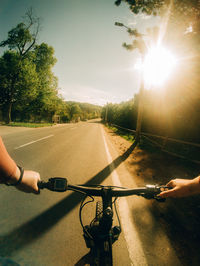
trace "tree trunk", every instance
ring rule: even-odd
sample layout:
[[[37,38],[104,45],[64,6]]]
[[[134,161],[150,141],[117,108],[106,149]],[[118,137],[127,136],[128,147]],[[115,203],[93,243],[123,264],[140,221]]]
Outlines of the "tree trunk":
[[[143,107],[143,99],[144,87],[144,83],[142,79],[141,83],[139,95],[138,110],[137,118],[136,133],[136,141],[139,142],[140,140],[141,131],[142,123]]]
[[[6,122],[8,125],[11,121],[11,116],[12,106],[12,102],[9,102],[7,110],[6,118]]]

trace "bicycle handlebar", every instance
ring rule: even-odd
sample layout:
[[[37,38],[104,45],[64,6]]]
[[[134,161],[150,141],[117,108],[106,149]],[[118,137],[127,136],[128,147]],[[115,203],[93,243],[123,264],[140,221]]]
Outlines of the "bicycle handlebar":
[[[144,187],[135,188],[131,189],[121,187],[109,186],[95,185],[97,186],[91,185],[93,186],[79,185],[74,185],[68,184],[67,180],[68,179],[59,177],[49,178],[48,182],[40,181],[39,181],[38,185],[39,189],[43,189],[45,188],[52,191],[60,192],[64,192],[68,190],[72,190],[73,191],[83,193],[92,196],[100,196],[102,197],[109,193],[109,196],[114,197],[123,197],[127,196],[136,195],[141,196],[147,199],[155,199],[159,201],[165,201],[165,199],[159,197],[158,194],[164,190],[169,189],[171,189],[169,187],[156,185],[147,185]]]

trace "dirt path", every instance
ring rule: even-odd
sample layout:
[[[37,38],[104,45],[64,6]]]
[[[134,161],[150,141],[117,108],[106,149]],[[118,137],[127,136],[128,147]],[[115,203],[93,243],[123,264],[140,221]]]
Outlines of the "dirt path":
[[[182,199],[169,199],[163,204],[158,205],[150,204],[149,206],[156,217],[162,225],[183,265],[200,265],[200,254],[199,250],[200,246],[200,196],[191,197]],[[133,177],[138,186],[142,186],[148,183],[166,184],[171,178],[186,178],[190,179],[196,176],[200,173],[199,165],[192,164],[174,157],[164,154],[158,150],[154,151],[144,150],[136,147],[125,162],[126,167]],[[131,146],[131,143],[114,133],[110,129],[105,128],[112,142],[116,147],[121,155]]]

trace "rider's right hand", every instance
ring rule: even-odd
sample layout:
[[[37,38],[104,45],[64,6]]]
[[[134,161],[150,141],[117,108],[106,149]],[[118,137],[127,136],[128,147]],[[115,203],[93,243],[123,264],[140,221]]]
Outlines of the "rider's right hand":
[[[186,197],[197,194],[200,194],[200,176],[191,180],[189,179],[174,179],[167,183],[167,186],[173,188],[166,191],[161,192],[159,195],[160,197],[165,198],[169,197],[176,198]]]

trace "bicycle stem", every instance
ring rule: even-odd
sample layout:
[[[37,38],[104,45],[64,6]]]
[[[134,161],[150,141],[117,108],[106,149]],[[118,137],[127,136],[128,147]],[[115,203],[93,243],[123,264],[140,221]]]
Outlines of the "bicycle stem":
[[[111,188],[107,189],[102,188],[102,194],[103,210],[103,214],[102,218],[100,222],[100,227],[102,227],[102,229],[107,231],[108,233],[110,229],[111,231],[113,219],[112,198],[112,194],[111,193],[112,189]]]

